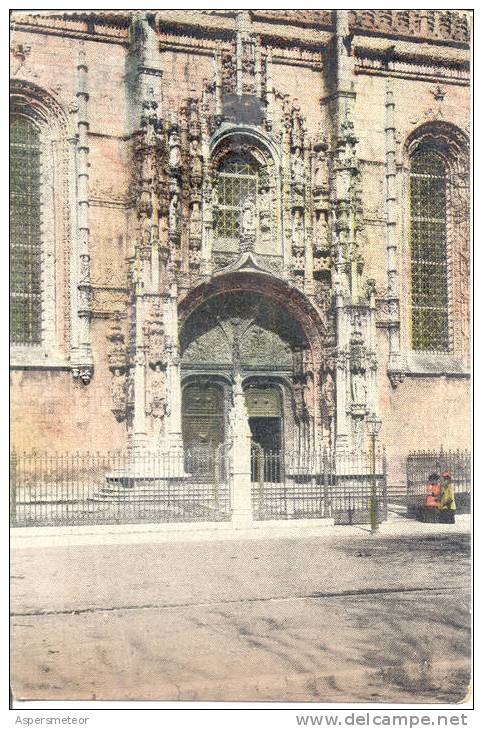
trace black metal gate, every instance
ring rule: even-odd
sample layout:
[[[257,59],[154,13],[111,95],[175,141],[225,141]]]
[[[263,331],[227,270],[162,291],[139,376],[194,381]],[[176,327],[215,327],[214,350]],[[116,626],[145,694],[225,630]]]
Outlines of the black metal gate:
[[[375,505],[375,515],[378,522],[387,519],[387,499],[386,466],[384,451],[379,449],[374,455],[366,452],[333,454],[327,451],[299,453],[267,452],[254,445],[251,454],[252,499],[254,520],[319,518],[332,517],[336,524],[356,524],[371,523],[371,500]]]
[[[287,454],[282,451],[266,452],[256,447],[252,447],[252,497],[254,520],[283,519],[319,518],[329,515],[329,491],[331,476],[330,461],[327,454]]]

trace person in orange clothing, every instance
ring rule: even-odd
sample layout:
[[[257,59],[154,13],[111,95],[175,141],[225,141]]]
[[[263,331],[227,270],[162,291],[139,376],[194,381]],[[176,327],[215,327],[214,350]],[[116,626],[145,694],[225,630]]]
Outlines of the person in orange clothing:
[[[426,494],[424,506],[422,510],[422,520],[426,522],[439,522],[440,512],[440,499],[441,487],[439,473],[434,472],[429,475],[426,490]]]

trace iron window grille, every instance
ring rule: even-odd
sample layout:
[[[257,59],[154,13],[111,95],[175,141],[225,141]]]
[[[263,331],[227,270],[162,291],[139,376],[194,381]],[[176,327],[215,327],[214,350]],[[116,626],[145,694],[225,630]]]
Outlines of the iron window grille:
[[[257,186],[257,165],[249,158],[238,156],[231,156],[223,161],[218,170],[217,193],[218,203],[214,221],[215,235],[220,238],[237,239],[240,234],[240,212],[244,202],[248,198],[256,202]]]
[[[41,221],[40,198],[40,163],[41,149],[40,130],[31,120],[20,115],[12,115],[10,125],[10,315],[11,340],[13,344],[29,345],[41,344],[42,304],[41,277]]]
[[[449,352],[448,314],[448,272],[447,249],[447,174],[445,162],[441,156],[431,149],[420,148],[411,156],[410,171],[410,225],[411,265],[412,349],[420,351]]]

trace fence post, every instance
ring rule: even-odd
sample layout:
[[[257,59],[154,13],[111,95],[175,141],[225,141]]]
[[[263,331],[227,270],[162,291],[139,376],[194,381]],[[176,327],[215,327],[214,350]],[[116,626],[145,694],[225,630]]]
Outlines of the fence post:
[[[326,517],[330,516],[329,490],[329,486],[330,480],[332,476],[331,461],[328,457],[324,448],[322,460],[323,484],[323,499],[324,503],[323,510],[323,516]]]
[[[220,453],[223,446],[220,443],[214,450],[213,458],[214,460],[213,488],[213,495],[214,501],[216,506],[219,507],[219,501],[218,497],[219,489],[219,481],[221,481],[220,464],[221,462]]]
[[[17,477],[17,455],[15,450],[12,450],[10,457],[10,521],[13,525],[16,521],[16,499]]]
[[[387,490],[387,460],[385,447],[383,445],[382,454],[382,459],[383,481],[383,519],[387,521],[388,515]]]
[[[263,513],[264,503],[264,476],[265,470],[264,451],[258,443],[254,442],[251,445],[251,472],[252,470],[251,477],[253,482],[258,481],[258,510],[260,514]]]

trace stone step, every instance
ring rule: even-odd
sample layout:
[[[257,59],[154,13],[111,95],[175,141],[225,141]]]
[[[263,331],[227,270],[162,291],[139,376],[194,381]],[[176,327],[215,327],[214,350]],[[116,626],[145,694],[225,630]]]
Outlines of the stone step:
[[[206,495],[228,491],[228,487],[207,485],[199,487],[184,488],[179,490],[162,488],[149,488],[121,489],[105,487],[96,490],[93,495],[103,496],[133,497],[154,496],[162,498],[180,498],[187,497],[192,498],[195,494]]]
[[[188,502],[166,502],[162,500],[151,499],[131,501],[131,500],[123,501],[119,501],[107,498],[93,496],[88,499],[88,503],[113,507],[131,508],[135,510],[152,508],[156,513],[165,512],[173,513],[208,512],[216,513],[219,509],[216,503],[209,504]],[[160,509],[161,504],[165,508]]]

